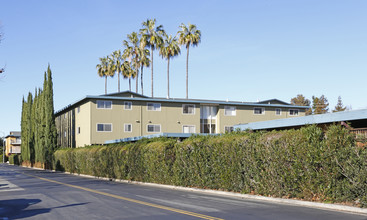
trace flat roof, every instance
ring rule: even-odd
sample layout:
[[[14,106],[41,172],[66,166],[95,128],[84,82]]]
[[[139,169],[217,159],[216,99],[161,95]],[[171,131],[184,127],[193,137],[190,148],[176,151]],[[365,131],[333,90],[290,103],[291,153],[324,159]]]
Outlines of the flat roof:
[[[234,129],[247,130],[245,129],[257,130],[282,128],[291,127],[297,127],[306,125],[317,124],[327,124],[337,122],[346,121],[344,122],[350,121],[367,119],[367,109],[359,109],[361,110],[356,110],[339,112],[322,114],[299,117],[271,120],[267,121],[253,122],[251,123],[234,125]]]
[[[60,110],[55,112],[55,115],[57,115],[80,103],[89,99],[110,100],[116,100],[137,101],[158,102],[181,103],[205,104],[228,105],[255,106],[262,107],[266,107],[270,106],[275,107],[294,107],[300,109],[306,109],[311,108],[308,106],[298,106],[292,105],[277,99],[266,100],[267,103],[272,100],[275,100],[283,104],[272,104],[264,103],[265,101],[261,102],[252,102],[230,101],[211,100],[199,99],[192,99],[170,98],[158,98],[152,97],[154,98],[146,97],[128,97],[112,96],[119,93],[110,94],[97,96],[86,95],[87,96],[71,104]],[[132,92],[126,91],[128,92],[122,92],[119,94],[127,94],[131,93],[133,96],[137,94]]]

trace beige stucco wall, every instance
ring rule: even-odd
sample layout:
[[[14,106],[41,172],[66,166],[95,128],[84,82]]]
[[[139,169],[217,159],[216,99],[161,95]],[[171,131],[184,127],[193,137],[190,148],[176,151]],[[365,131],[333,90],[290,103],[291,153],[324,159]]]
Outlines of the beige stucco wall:
[[[219,110],[217,116],[219,118],[217,126],[220,130],[216,132],[223,133],[225,132],[225,126],[232,126],[236,124],[241,124],[262,121],[280,119],[286,118],[293,117],[305,116],[305,109],[298,109],[300,113],[296,116],[289,115],[289,110],[292,109],[296,109],[296,108],[273,107],[261,107],[265,109],[264,114],[259,115],[254,113],[254,108],[256,107],[250,106],[236,106],[236,116],[228,116],[224,115],[224,111],[225,105],[220,105]],[[276,115],[276,109],[281,108],[281,115]],[[232,104],[227,106],[233,106]]]
[[[194,114],[183,114],[183,103],[172,103],[162,102],[161,105],[161,111],[147,111],[147,104],[143,104],[143,131],[144,129],[143,135],[155,134],[152,132],[147,132],[147,128],[148,124],[157,124],[161,125],[161,132],[178,133],[183,133],[183,125],[190,125],[195,126],[196,133],[200,132],[200,107],[198,104],[194,104],[195,108]],[[191,104],[193,103],[184,103],[187,104]]]
[[[75,137],[76,147],[82,147],[86,145],[90,145],[91,143],[91,102],[87,102],[85,103],[80,105],[76,107],[75,112]],[[78,113],[78,107],[80,107],[80,111]],[[80,133],[78,133],[78,128],[80,128]]]
[[[137,136],[141,136],[165,132],[176,133],[183,133],[183,125],[194,125],[196,133],[200,133],[200,109],[199,105],[195,105],[195,114],[190,115],[188,114],[183,114],[182,108],[182,104],[178,103],[167,103],[161,102],[161,111],[149,111],[147,108],[147,102],[136,101],[132,101],[132,110],[124,110],[124,101],[116,100],[112,100],[112,109],[97,109],[96,100],[95,101],[90,102],[91,116],[91,144],[101,144],[108,140],[118,139]],[[108,124],[112,124],[112,132],[97,132],[97,126],[98,123]],[[147,126],[150,125],[161,125],[161,132],[148,132]],[[132,132],[124,132],[124,124],[132,124]]]

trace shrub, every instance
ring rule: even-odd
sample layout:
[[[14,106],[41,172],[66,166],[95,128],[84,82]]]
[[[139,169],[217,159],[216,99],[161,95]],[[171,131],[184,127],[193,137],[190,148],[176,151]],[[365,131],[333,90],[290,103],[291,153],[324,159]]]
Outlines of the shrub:
[[[20,165],[20,155],[14,154],[13,154],[9,156],[9,164],[18,165]]]
[[[290,198],[298,198],[313,201],[344,202],[354,203],[362,207],[367,207],[367,150],[356,145],[355,136],[340,126],[332,125],[325,131],[315,126],[309,126],[296,130],[264,132],[234,132],[216,136],[193,136],[181,142],[166,138],[145,139],[134,143],[126,143],[104,146],[93,146],[84,148],[59,150],[55,152],[55,166],[59,170],[88,174],[96,176],[175,185],[214,189],[270,196]]]

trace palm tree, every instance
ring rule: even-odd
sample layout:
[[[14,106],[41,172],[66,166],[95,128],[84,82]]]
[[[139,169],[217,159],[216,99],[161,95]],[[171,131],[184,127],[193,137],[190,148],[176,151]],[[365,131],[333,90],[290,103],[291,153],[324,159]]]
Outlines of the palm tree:
[[[136,32],[132,32],[132,33],[127,35],[127,37],[129,41],[124,40],[123,45],[124,45],[126,49],[124,51],[124,57],[128,58],[130,63],[130,64],[136,72],[134,75],[134,77],[136,80],[136,93],[138,93],[138,79],[140,63],[139,60],[139,49],[140,51],[139,44],[139,40],[138,35]]]
[[[131,67],[130,62],[126,61],[124,61],[121,67],[121,71],[124,78],[125,79],[129,79],[129,91],[131,91],[131,78],[134,78],[135,76],[135,71]]]
[[[176,38],[177,37],[172,37],[171,35],[167,36],[165,33],[164,37],[165,36],[164,42],[161,48],[159,53],[162,57],[167,59],[167,98],[170,98],[169,89],[169,69],[170,59],[180,54],[180,47]]]
[[[182,23],[179,27],[182,29],[177,33],[179,37],[179,44],[181,45],[185,45],[187,50],[186,69],[186,99],[188,99],[188,64],[189,52],[189,48],[192,44],[192,46],[196,46],[200,43],[201,39],[201,31],[197,29],[196,25],[190,24],[189,22],[188,26],[184,26],[186,25]]]
[[[113,61],[114,59],[114,66],[115,64],[114,68],[118,76],[118,92],[120,92],[120,75],[122,71],[122,66],[124,61],[122,57],[121,52],[122,51],[118,50],[112,53]]]
[[[107,56],[107,74],[108,76],[113,77],[115,74],[116,69],[115,62],[114,58],[111,56]]]
[[[140,48],[139,51],[139,60],[141,71],[140,70],[141,80],[141,94],[144,95],[143,84],[143,68],[145,67],[149,67],[150,65],[150,60],[148,56],[149,56],[150,52],[149,50],[144,48]]]
[[[98,74],[101,77],[105,77],[105,94],[107,94],[107,84],[108,68],[107,70],[108,66],[108,61],[106,57],[102,57],[104,58],[99,58],[100,62],[101,63],[96,65],[96,66]]]
[[[144,47],[150,47],[151,63],[151,95],[153,98],[153,52],[155,48],[159,48],[163,40],[162,41],[162,36],[164,32],[162,24],[156,27],[155,22],[156,24],[156,19],[147,19],[147,21],[142,23],[143,28],[139,30],[142,37],[141,41],[141,45]]]

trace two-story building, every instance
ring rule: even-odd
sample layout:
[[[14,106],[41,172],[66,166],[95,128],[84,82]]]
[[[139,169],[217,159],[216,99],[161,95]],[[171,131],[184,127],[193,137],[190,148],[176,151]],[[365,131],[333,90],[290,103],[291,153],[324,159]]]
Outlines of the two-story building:
[[[302,106],[294,106],[282,101],[275,99],[268,100],[260,102],[244,102],[190,99],[164,98],[153,98],[130,92],[117,93],[97,96],[88,96],[74,103],[55,113],[58,136],[58,145],[62,147],[79,147],[94,144],[102,144],[109,140],[119,139],[161,133],[222,133],[233,130],[233,125],[241,123],[245,123],[292,117],[304,116],[308,107]]]
[[[12,154],[20,154],[21,152],[21,132],[17,131],[10,131],[10,134],[5,137],[6,142],[5,147],[5,154],[6,156],[10,156]]]

